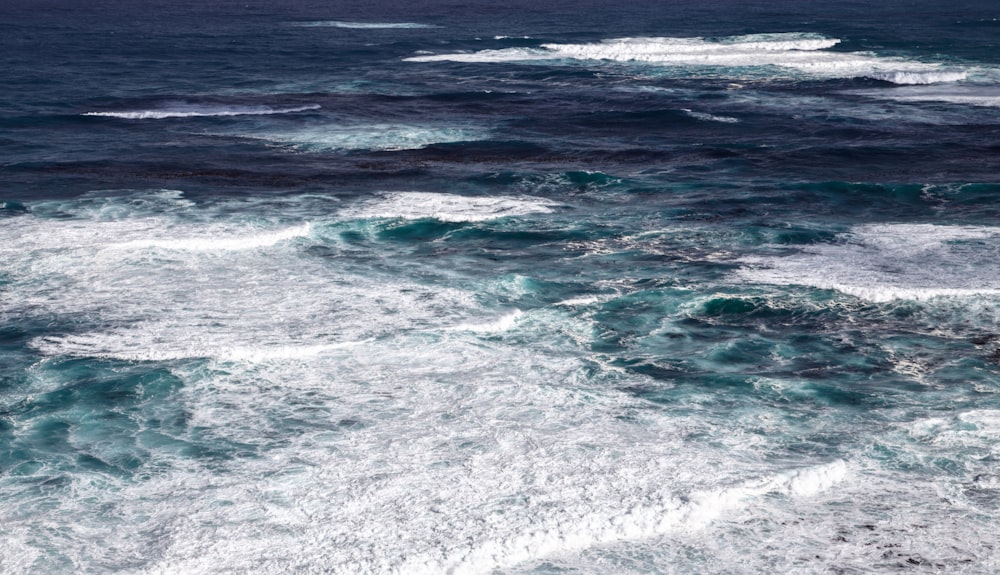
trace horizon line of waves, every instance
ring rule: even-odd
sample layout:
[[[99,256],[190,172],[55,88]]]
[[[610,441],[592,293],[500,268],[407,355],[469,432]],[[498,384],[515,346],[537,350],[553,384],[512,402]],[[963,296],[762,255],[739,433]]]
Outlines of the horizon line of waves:
[[[460,127],[456,128],[382,124],[357,126],[345,125],[327,125],[292,131],[280,131],[256,134],[250,133],[232,133],[219,135],[265,141],[275,144],[288,146],[300,151],[337,151],[354,150],[393,151],[414,150],[437,144],[451,144],[489,139],[489,131],[484,129]]]
[[[465,196],[453,194],[426,192],[390,192],[381,194],[379,198],[339,212],[342,217],[363,219],[375,218],[415,220],[424,219],[435,219],[442,222],[456,223],[467,222],[482,222],[507,217],[553,213],[560,204],[540,198],[527,196]]]
[[[189,105],[165,108],[123,111],[115,111],[87,112],[80,115],[84,116],[105,117],[134,120],[201,117],[223,117],[249,115],[265,115],[288,114],[322,109],[320,104],[311,104],[300,106],[281,108],[276,108],[268,106],[231,106]]]
[[[699,531],[724,516],[765,496],[774,495],[796,498],[813,496],[828,490],[848,477],[848,464],[840,459],[828,463],[786,472],[725,488],[694,492],[682,497],[652,494],[644,501],[632,506],[618,515],[591,513],[563,522],[548,522],[539,528],[511,535],[505,539],[481,542],[471,549],[465,549],[443,559],[424,557],[411,560],[391,572],[400,574],[473,573],[487,573],[563,553],[577,553],[600,545],[649,539],[669,533]]]
[[[137,239],[119,243],[110,244],[105,247],[113,250],[156,249],[192,251],[232,251],[249,250],[273,246],[281,242],[297,238],[309,236],[312,230],[312,224],[308,222],[301,225],[273,232],[233,237],[221,237],[215,236],[155,239],[151,238]]]
[[[429,24],[409,22],[366,22],[344,21],[334,21],[321,21],[299,22],[290,23],[289,25],[299,27],[327,27],[347,29],[373,30],[376,29],[424,29],[439,28],[442,26]]]
[[[1000,227],[954,226],[931,224],[867,224],[853,227],[850,232],[840,235],[841,243],[814,245],[788,256],[747,257],[742,259],[743,267],[735,273],[735,278],[746,282],[782,285],[801,285],[834,290],[876,303],[904,300],[924,301],[943,297],[964,298],[972,296],[1000,296],[1000,272],[995,265],[995,256],[1000,247]]]
[[[545,43],[536,48],[511,48],[464,53],[421,55],[407,57],[404,61],[419,62],[451,61],[471,63],[529,62],[569,60],[576,61],[603,61],[639,63],[679,68],[754,68],[775,67],[823,78],[864,77],[899,84],[927,84],[958,81],[967,78],[967,71],[946,68],[936,63],[926,63],[856,52],[833,52],[825,50],[839,44],[839,40],[810,34],[790,33],[786,34],[739,36],[718,39],[655,37],[617,38],[593,43],[575,44]]]

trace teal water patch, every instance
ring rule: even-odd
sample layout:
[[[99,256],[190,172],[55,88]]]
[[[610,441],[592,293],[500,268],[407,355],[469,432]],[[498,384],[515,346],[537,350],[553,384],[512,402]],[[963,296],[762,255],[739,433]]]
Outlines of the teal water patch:
[[[445,222],[430,218],[420,220],[390,223],[382,226],[378,234],[379,239],[387,241],[410,242],[421,242],[438,240],[463,227],[463,223]]]
[[[21,215],[27,213],[28,209],[23,203],[12,200],[9,200],[0,202],[0,217],[9,217]]]
[[[167,368],[154,364],[114,362],[85,358],[46,360],[31,368],[27,380],[6,390],[4,401],[6,450],[0,466],[6,472],[21,476],[41,474],[54,477],[103,476],[132,480],[159,473],[186,460],[207,462],[226,459],[247,451],[211,441],[190,422],[190,414],[177,396],[184,383]]]

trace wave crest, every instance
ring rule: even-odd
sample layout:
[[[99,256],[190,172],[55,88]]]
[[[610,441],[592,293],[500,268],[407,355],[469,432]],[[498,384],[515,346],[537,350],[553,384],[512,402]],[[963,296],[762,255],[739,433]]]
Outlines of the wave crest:
[[[855,226],[841,243],[811,246],[796,254],[782,257],[748,258],[744,260],[746,267],[737,273],[738,278],[752,282],[785,285],[802,285],[834,290],[873,302],[887,302],[895,300],[927,300],[940,297],[966,297],[980,295],[1000,295],[1000,276],[994,264],[995,253],[1000,245],[1000,228],[922,224],[883,224]]]
[[[685,69],[703,67],[753,69],[775,67],[824,78],[871,78],[901,84],[922,84],[959,81],[966,78],[966,71],[942,68],[940,64],[911,61],[858,52],[835,52],[826,50],[839,44],[841,40],[807,33],[781,33],[736,36],[713,39],[697,37],[684,38],[664,37],[637,37],[609,39],[598,42],[570,44],[547,43],[535,48],[512,48],[465,53],[422,55],[410,57],[406,61],[421,62],[450,61],[473,63],[520,62],[529,61],[603,61],[640,63]]]
[[[379,199],[341,213],[347,217],[364,218],[436,219],[443,222],[477,222],[509,217],[552,212],[557,204],[544,199],[524,196],[518,197],[470,197],[451,194],[420,192],[394,192],[385,194]]]
[[[269,106],[210,105],[196,104],[183,104],[160,108],[123,111],[101,111],[87,112],[81,115],[86,116],[106,117],[136,120],[199,117],[222,117],[248,115],[267,115],[295,113],[320,109],[321,105],[313,104],[293,107],[277,108]]]
[[[294,23],[293,26],[304,27],[329,27],[347,29],[418,29],[437,28],[438,26],[427,24],[408,22],[364,22],[342,21],[313,21],[309,22]]]

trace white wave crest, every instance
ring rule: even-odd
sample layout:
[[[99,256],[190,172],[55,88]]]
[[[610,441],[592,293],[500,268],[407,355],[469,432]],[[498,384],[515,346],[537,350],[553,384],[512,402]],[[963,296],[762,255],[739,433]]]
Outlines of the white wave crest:
[[[848,469],[845,462],[838,460],[828,464],[802,469],[725,488],[692,493],[685,498],[657,496],[610,516],[598,513],[590,513],[566,522],[548,524],[538,529],[514,534],[504,539],[484,541],[477,547],[440,561],[421,558],[410,562],[393,573],[485,573],[562,553],[578,552],[598,545],[651,538],[669,533],[700,530],[731,511],[769,494],[808,498],[828,489],[847,478]]]
[[[501,333],[513,329],[524,313],[519,310],[515,310],[507,314],[492,322],[476,323],[465,323],[449,329],[453,331],[467,331],[477,333]]]
[[[997,86],[979,85],[964,85],[960,84],[944,86],[903,86],[890,89],[870,90],[859,90],[847,92],[851,94],[881,99],[887,99],[902,102],[936,102],[984,107],[1000,108],[1000,90]]]
[[[680,69],[709,67],[742,69],[775,67],[824,78],[868,77],[902,84],[948,82],[964,79],[966,73],[960,70],[944,69],[938,64],[917,62],[896,58],[881,57],[868,53],[827,51],[840,40],[806,33],[783,33],[738,36],[715,39],[698,38],[642,37],[611,39],[595,43],[569,44],[548,43],[536,48],[514,48],[474,52],[412,56],[405,60],[417,62],[452,61],[481,63],[531,61],[559,61],[563,60],[628,62],[643,63]]]
[[[517,197],[473,197],[450,194],[421,192],[395,192],[384,194],[378,199],[344,211],[341,215],[353,218],[384,218],[419,219],[431,218],[446,222],[478,222],[507,217],[549,213],[553,212],[558,204],[540,198],[523,196]]]
[[[741,120],[737,118],[728,116],[720,116],[707,113],[694,111],[685,108],[681,110],[691,117],[703,121],[709,121],[723,123],[737,123]]]
[[[865,75],[868,77],[896,84],[907,85],[935,84],[939,83],[954,82],[966,79],[967,72],[959,70],[877,70]]]
[[[355,341],[297,345],[286,343],[244,345],[229,341],[208,341],[195,337],[168,343],[152,340],[145,333],[112,332],[108,333],[91,333],[35,338],[30,343],[31,347],[48,356],[65,356],[88,357],[126,361],[170,361],[195,358],[210,358],[222,361],[249,363],[308,360],[336,351],[363,345],[371,341]]]
[[[124,250],[139,249],[153,249],[204,251],[232,251],[256,249],[272,246],[280,242],[296,238],[308,236],[311,230],[311,224],[307,223],[301,225],[273,232],[234,237],[230,236],[214,236],[171,238],[148,238],[131,240],[126,242],[109,244],[107,248]]]
[[[578,306],[586,306],[601,302],[602,298],[598,296],[585,296],[583,297],[566,299],[555,303],[554,305],[559,306],[573,307]]]
[[[329,27],[347,29],[361,29],[365,30],[376,29],[419,29],[436,28],[440,26],[420,23],[406,22],[365,22],[343,21],[314,21],[310,22],[293,23],[292,26],[305,27]]]
[[[230,134],[236,136],[287,145],[302,151],[327,151],[352,150],[394,151],[420,149],[430,145],[482,140],[487,138],[488,134],[485,130],[472,127],[445,127],[393,124],[374,124],[370,125],[322,125],[290,131],[272,131],[264,133],[244,133]]]
[[[977,295],[1000,295],[1000,273],[995,264],[995,255],[1000,248],[1000,227],[950,226],[926,224],[874,224],[858,226],[843,236],[841,243],[811,246],[797,254],[788,256],[744,259],[745,267],[736,274],[740,279],[751,282],[787,285],[803,285],[835,290],[874,302],[884,302],[901,299],[924,300],[941,297],[967,297]]]
[[[295,113],[320,109],[320,105],[316,104],[279,108],[267,106],[213,105],[199,104],[181,104],[160,108],[140,110],[88,112],[81,115],[87,116],[108,117],[132,120],[200,117],[222,117],[248,115],[267,115]]]

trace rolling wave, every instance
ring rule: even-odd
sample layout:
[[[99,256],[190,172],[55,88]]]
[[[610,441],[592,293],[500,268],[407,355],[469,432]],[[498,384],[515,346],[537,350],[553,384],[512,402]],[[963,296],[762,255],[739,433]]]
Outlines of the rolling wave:
[[[356,218],[387,218],[416,219],[432,218],[444,222],[481,222],[506,217],[553,212],[557,204],[540,198],[524,197],[469,197],[453,194],[418,192],[395,192],[384,194],[379,198],[341,212],[342,216]]]
[[[291,107],[279,108],[268,106],[252,106],[197,104],[178,104],[159,108],[119,111],[99,111],[87,112],[81,115],[87,116],[106,117],[135,120],[200,117],[221,117],[251,115],[265,115],[286,114],[317,110],[322,106],[315,104]]]
[[[438,26],[427,24],[408,22],[366,22],[344,21],[314,21],[310,22],[293,23],[294,26],[305,27],[327,27],[347,29],[359,29],[363,30],[380,29],[418,29],[437,28]]]
[[[736,274],[739,278],[750,282],[785,285],[802,285],[834,290],[872,302],[887,302],[895,300],[928,300],[941,297],[967,297],[981,295],[1000,295],[1000,277],[994,264],[995,253],[1000,245],[1000,228],[922,224],[872,224],[856,226],[837,243],[810,246],[795,255],[744,259],[745,267]]]
[[[841,40],[803,33],[785,33],[738,36],[717,39],[658,37],[631,37],[606,40],[594,43],[568,44],[548,43],[536,48],[513,48],[465,53],[419,55],[405,59],[414,62],[448,61],[478,63],[549,61],[601,61],[642,63],[675,68],[758,68],[775,67],[824,78],[864,77],[900,84],[925,84],[963,80],[966,76],[966,71],[944,68],[940,64],[918,62],[895,58],[881,57],[868,53],[826,51],[838,44]]]

